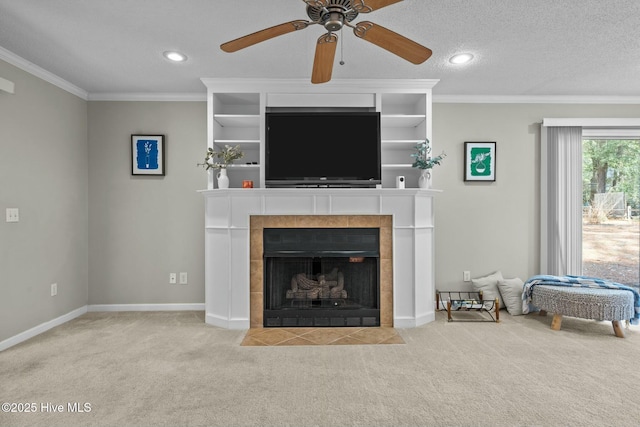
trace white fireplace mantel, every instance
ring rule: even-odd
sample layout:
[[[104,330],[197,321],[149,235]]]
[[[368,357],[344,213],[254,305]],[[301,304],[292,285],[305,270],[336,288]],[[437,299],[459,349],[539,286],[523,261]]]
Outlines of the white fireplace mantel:
[[[399,328],[412,328],[433,321],[435,317],[434,256],[434,218],[433,199],[441,190],[403,189],[262,189],[236,189],[201,190],[205,200],[205,295],[206,323],[229,329],[248,329],[250,325],[250,215],[391,215],[393,219],[393,326]]]

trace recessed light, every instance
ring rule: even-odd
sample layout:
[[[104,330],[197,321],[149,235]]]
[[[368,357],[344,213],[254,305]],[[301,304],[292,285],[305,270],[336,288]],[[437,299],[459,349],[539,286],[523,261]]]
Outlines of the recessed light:
[[[183,62],[187,60],[187,56],[179,52],[173,51],[165,51],[163,54],[165,58],[169,59],[170,61],[177,62]]]
[[[464,53],[460,54],[457,54],[453,56],[449,59],[450,62],[454,64],[463,64],[468,62],[472,60],[474,57],[472,54],[468,53]]]

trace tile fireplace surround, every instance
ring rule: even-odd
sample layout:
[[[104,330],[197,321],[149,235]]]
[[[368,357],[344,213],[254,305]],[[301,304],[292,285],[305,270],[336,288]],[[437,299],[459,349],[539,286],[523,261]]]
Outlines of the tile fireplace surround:
[[[369,227],[380,228],[380,277],[381,327],[413,328],[434,320],[434,243],[433,199],[439,190],[397,189],[217,189],[201,191],[205,199],[205,303],[207,323],[229,329],[262,328],[263,291],[262,228],[328,228]]]

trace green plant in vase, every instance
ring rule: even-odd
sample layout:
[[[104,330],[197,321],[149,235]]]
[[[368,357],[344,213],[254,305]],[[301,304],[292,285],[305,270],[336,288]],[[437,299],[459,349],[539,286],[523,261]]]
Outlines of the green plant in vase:
[[[442,160],[446,157],[446,153],[444,151],[439,155],[434,157],[430,157],[431,149],[429,138],[424,140],[414,146],[415,152],[410,155],[415,159],[411,167],[421,169],[421,174],[418,183],[420,188],[428,188],[428,181],[430,177],[430,171],[435,165],[440,165]]]
[[[226,144],[223,149],[219,151],[214,150],[214,148],[208,147],[204,163],[199,163],[196,165],[205,167],[206,170],[215,169],[219,171],[217,175],[218,183],[219,188],[229,188],[229,180],[227,174],[226,168],[236,160],[244,157],[244,153],[241,150],[239,145],[232,147]]]

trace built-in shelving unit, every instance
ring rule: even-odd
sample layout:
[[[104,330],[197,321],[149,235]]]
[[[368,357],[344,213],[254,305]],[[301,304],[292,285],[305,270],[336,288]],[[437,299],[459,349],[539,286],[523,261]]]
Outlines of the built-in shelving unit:
[[[405,175],[407,187],[417,187],[419,171],[411,167],[414,159],[410,156],[416,144],[431,137],[431,118],[432,88],[438,80],[335,80],[322,85],[313,85],[306,81],[290,79],[202,79],[208,90],[208,146],[220,149],[227,145],[239,145],[246,155],[228,169],[231,189],[241,187],[243,180],[254,180],[254,187],[264,187],[264,157],[265,113],[268,107],[349,107],[374,109],[381,113],[381,142],[382,180],[384,188],[395,187],[395,176]],[[208,188],[214,188],[215,180],[211,174]]]
[[[430,91],[422,93],[409,93],[397,92],[380,94],[381,102],[381,129],[382,137],[381,146],[382,152],[383,186],[395,186],[395,176],[404,175],[407,187],[416,187],[419,175],[419,171],[411,167],[413,160],[412,155],[415,145],[430,137],[431,129],[429,124],[431,118],[427,114],[430,109],[431,95]]]
[[[221,92],[209,93],[209,146],[217,150],[223,149],[226,145],[233,146],[240,146],[245,156],[228,167],[227,171],[231,187],[240,187],[243,180],[253,180],[259,187],[260,177],[260,155],[262,143],[261,132],[260,94],[247,92]],[[213,183],[209,182],[210,189]]]

